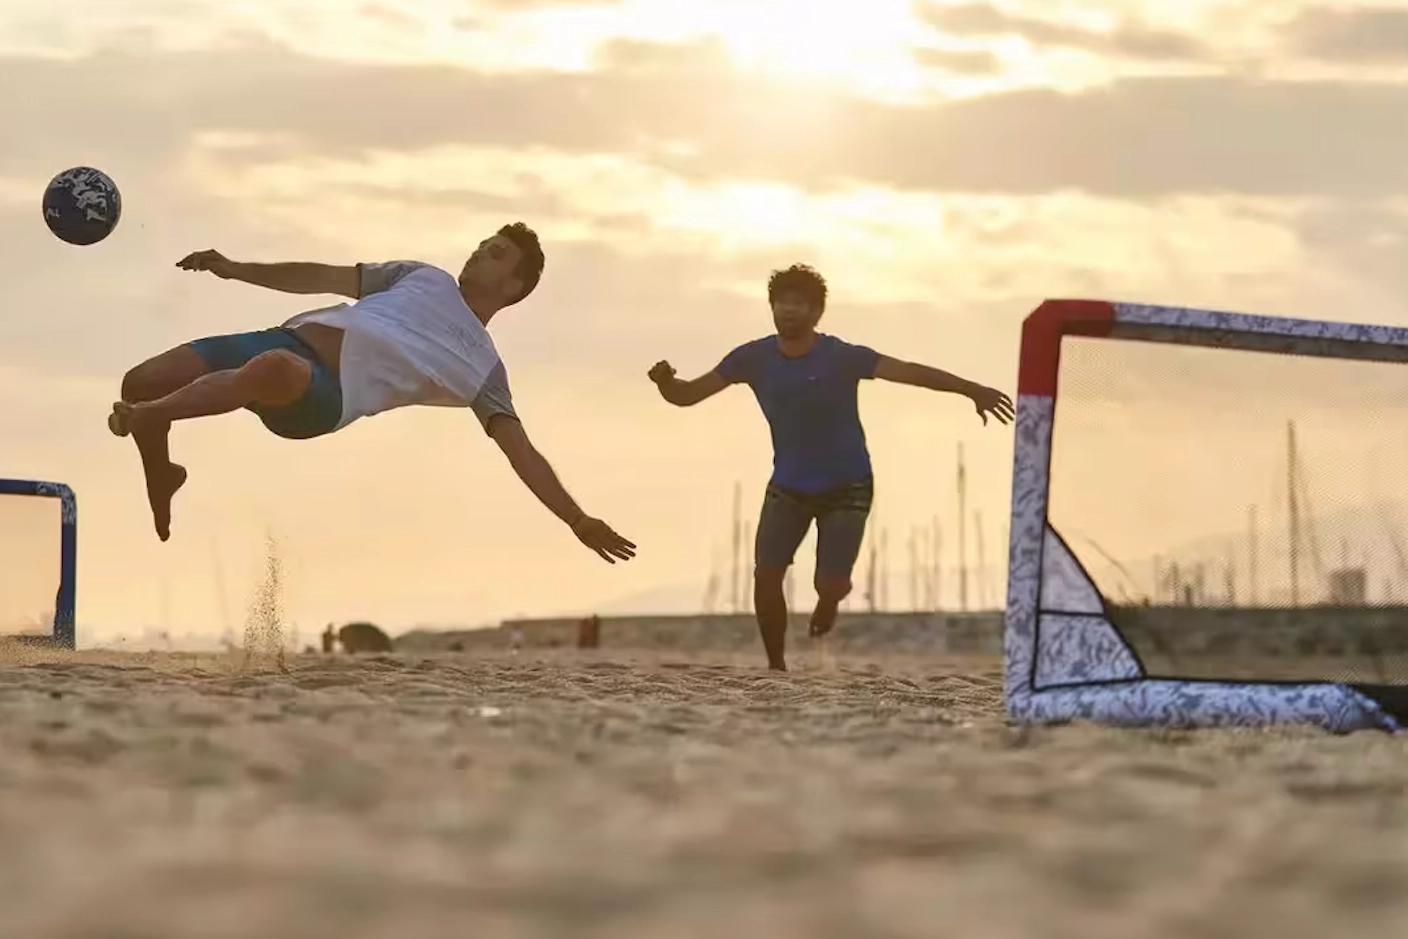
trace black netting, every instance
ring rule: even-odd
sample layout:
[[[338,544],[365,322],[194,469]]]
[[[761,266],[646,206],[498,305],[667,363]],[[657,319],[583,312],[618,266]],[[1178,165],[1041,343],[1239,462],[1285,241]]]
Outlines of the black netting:
[[[1152,676],[1257,680],[1321,680],[1408,685],[1408,365],[1125,340],[1068,338],[1063,341],[1053,443],[1049,517],[1105,597],[1112,619]]]
[[[0,494],[0,637],[18,635],[51,636],[60,577],[61,505],[56,498]]]

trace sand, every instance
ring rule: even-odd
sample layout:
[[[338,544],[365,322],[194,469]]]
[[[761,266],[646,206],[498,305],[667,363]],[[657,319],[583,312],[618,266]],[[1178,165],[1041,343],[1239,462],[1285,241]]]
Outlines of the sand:
[[[752,655],[685,658],[601,650],[482,656],[288,657],[287,673],[216,656],[55,653],[0,667],[0,934],[15,939],[173,939],[338,937],[610,937],[614,939],[847,937],[1005,939],[1009,937],[1301,937],[1398,935],[1408,913],[1408,764],[1402,739],[1369,733],[1335,739],[1313,730],[1218,732],[1124,731],[1086,727],[1013,730],[1002,719],[995,662],[837,659],[829,670],[795,652],[793,674],[765,674]]]

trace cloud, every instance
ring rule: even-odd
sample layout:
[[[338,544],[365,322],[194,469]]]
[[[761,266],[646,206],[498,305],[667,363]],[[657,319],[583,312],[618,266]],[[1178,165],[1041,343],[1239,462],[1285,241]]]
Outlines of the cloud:
[[[599,70],[620,75],[635,74],[644,71],[659,73],[726,73],[731,65],[726,45],[720,40],[713,37],[697,41],[668,43],[628,39],[615,39],[602,43],[593,57]]]
[[[915,60],[924,66],[947,72],[964,75],[993,75],[1000,71],[1001,62],[995,53],[985,50],[960,50],[929,48],[921,48],[914,51]]]
[[[1151,60],[1203,60],[1209,52],[1200,40],[1182,33],[1152,28],[1140,23],[1125,21],[1108,33],[1007,12],[989,4],[936,5],[925,4],[918,7],[921,18],[936,29],[950,36],[1019,36],[1035,45],[1067,48],[1098,55]]]
[[[357,11],[358,15],[375,21],[391,29],[410,30],[418,30],[422,24],[417,18],[404,12],[387,5],[371,3],[361,5]]]
[[[470,0],[470,13],[453,18],[449,23],[457,30],[464,32],[475,32],[491,30],[505,15],[526,14],[536,14],[553,9],[609,9],[620,5],[622,0]]]
[[[540,10],[553,7],[612,7],[620,5],[621,0],[474,0],[473,5],[476,10],[503,13],[514,13]]]
[[[1356,223],[1393,229],[1375,200],[1408,187],[1408,144],[1391,132],[1408,90],[1387,85],[1273,84],[1209,78],[1140,80],[1073,95],[1027,90],[909,110],[846,98],[807,102],[731,74],[716,47],[621,44],[605,50],[599,74],[482,75],[458,69],[378,66],[304,58],[267,45],[203,54],[111,52],[71,62],[0,58],[0,85],[46,88],[46,97],[9,95],[0,104],[11,143],[0,155],[3,190],[18,200],[0,212],[0,240],[10,248],[7,302],[35,314],[0,322],[2,346],[86,374],[112,376],[141,356],[199,333],[268,325],[296,311],[286,298],[241,289],[210,291],[168,270],[185,251],[213,245],[243,258],[357,260],[349,252],[427,251],[432,262],[454,264],[465,228],[524,216],[547,226],[552,246],[549,277],[535,302],[553,316],[515,315],[502,328],[523,341],[515,360],[554,368],[586,349],[604,370],[629,364],[611,330],[627,328],[665,342],[685,325],[713,339],[749,329],[749,286],[770,269],[797,260],[819,262],[874,323],[901,324],[922,313],[906,305],[948,281],[947,302],[1018,317],[1044,294],[1059,290],[1218,305],[1225,290],[1247,303],[1281,305],[1277,272],[1306,261],[1287,240],[1297,234],[1335,269],[1393,283],[1389,248],[1347,238]],[[85,161],[113,171],[127,198],[121,237],[90,252],[69,251],[43,232],[35,205],[43,183],[56,168]],[[1287,217],[1254,218],[1257,209],[1212,210],[1199,192],[1306,198],[1349,207],[1301,230]],[[771,241],[755,237],[745,210],[774,198],[789,221]],[[123,328],[116,341],[79,341],[120,316]],[[819,107],[838,120],[812,122]]]
[[[1285,34],[1294,50],[1304,55],[1332,62],[1355,64],[1408,64],[1408,11],[1400,7],[1313,7],[1305,9],[1285,26]]]
[[[0,87],[45,88],[45,95],[9,95],[0,101],[0,119],[9,130],[0,171],[50,172],[53,153],[100,162],[108,152],[133,169],[171,159],[198,133],[217,131],[281,139],[289,148],[338,157],[429,148],[448,144],[584,154],[631,153],[690,179],[754,177],[817,189],[862,182],[908,190],[1032,194],[1071,190],[1115,198],[1146,199],[1177,193],[1240,193],[1264,196],[1376,197],[1408,190],[1408,135],[1396,132],[1408,107],[1408,85],[1384,83],[1268,82],[1228,76],[1130,79],[1087,91],[1021,90],[913,107],[822,94],[804,85],[769,83],[728,70],[707,48],[674,53],[635,45],[616,47],[601,70],[586,74],[543,73],[481,74],[457,68],[379,65],[312,59],[266,44],[235,50],[195,53],[108,52],[71,62],[11,57],[0,59]]]
[[[1396,204],[1350,202],[1316,206],[1302,214],[1296,221],[1296,228],[1303,243],[1311,253],[1353,274],[1395,309],[1401,309],[1403,297],[1408,294],[1408,205],[1400,201]]]

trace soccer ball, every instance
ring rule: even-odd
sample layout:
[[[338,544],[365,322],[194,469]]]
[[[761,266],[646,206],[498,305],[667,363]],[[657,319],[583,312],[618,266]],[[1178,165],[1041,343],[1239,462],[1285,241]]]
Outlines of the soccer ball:
[[[113,180],[103,172],[90,167],[81,166],[62,171],[50,181],[43,198],[43,213],[46,224],[57,237],[71,245],[94,245],[111,234],[121,218],[121,196]]]

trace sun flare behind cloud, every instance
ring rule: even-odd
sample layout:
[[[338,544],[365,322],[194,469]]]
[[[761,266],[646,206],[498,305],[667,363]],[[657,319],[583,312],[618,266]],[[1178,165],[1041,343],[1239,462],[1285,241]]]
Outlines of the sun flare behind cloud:
[[[910,53],[913,47],[924,40],[927,28],[915,18],[909,3],[904,0],[873,0],[861,7],[849,4],[825,4],[802,0],[714,0],[697,14],[707,21],[699,25],[718,36],[741,67],[776,76],[844,86],[850,90],[880,96],[909,93],[922,79]]]

